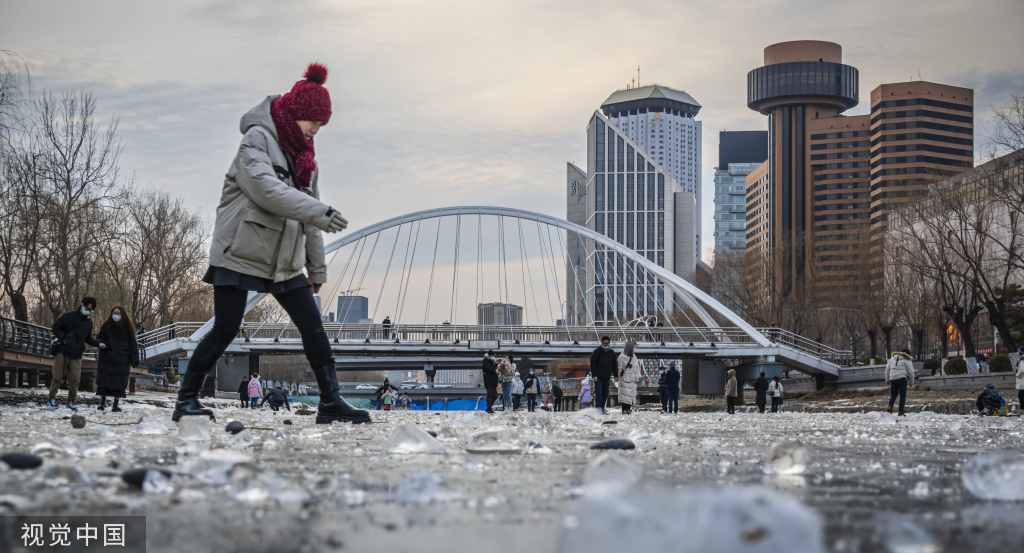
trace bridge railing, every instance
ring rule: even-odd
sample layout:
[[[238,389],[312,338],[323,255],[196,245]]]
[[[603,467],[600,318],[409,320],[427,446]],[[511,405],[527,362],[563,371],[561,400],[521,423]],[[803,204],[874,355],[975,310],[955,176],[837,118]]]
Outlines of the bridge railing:
[[[763,327],[756,329],[773,342],[793,348],[826,360],[841,366],[849,366],[854,363],[852,350],[840,350],[812,340],[786,330],[776,327]]]
[[[50,357],[50,345],[53,339],[51,329],[46,327],[3,317],[0,320],[0,348],[10,351],[18,351],[46,357]]]

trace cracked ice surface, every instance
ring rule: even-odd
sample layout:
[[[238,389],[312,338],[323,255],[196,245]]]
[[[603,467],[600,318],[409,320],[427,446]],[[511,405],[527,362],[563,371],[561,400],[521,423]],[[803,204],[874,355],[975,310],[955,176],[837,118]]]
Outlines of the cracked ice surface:
[[[370,550],[461,551],[559,551],[594,550],[588,543],[631,543],[637,551],[665,547],[684,535],[656,530],[671,522],[700,521],[705,507],[729,523],[691,535],[703,550],[765,551],[795,536],[807,536],[793,551],[865,552],[907,547],[916,551],[1017,550],[1024,539],[1019,503],[985,499],[1019,497],[1020,476],[1024,426],[1018,420],[921,413],[890,420],[875,413],[754,414],[690,413],[671,416],[641,409],[633,414],[558,413],[372,412],[373,425],[314,425],[313,416],[237,409],[225,401],[213,401],[217,418],[206,441],[204,424],[174,425],[162,400],[157,406],[125,401],[122,414],[83,409],[86,428],[73,429],[66,410],[51,411],[25,402],[0,407],[0,453],[33,452],[43,458],[43,466],[26,471],[0,466],[0,514],[136,514],[148,516],[149,551],[366,551]],[[522,455],[473,454],[466,450],[472,436],[478,446],[485,437],[506,448],[516,435]],[[128,486],[119,476],[128,469],[165,468],[170,478],[151,470],[141,488]],[[596,441],[629,437],[637,448],[609,453],[589,449]],[[223,429],[233,419],[247,427],[236,437]],[[773,443],[779,470],[765,470]],[[763,522],[756,505],[772,511]],[[1004,450],[1018,456],[989,456],[973,459]]]

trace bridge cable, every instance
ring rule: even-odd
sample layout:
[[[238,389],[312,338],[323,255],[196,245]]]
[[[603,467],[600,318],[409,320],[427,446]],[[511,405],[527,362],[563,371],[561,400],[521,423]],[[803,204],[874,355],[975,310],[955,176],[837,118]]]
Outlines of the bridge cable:
[[[339,276],[327,297],[330,298],[334,298],[343,282],[351,263],[358,245],[353,245],[352,251],[343,268],[343,272]],[[332,262],[328,265],[328,269],[333,264],[333,258]],[[340,253],[340,248],[335,253],[335,257],[339,251]],[[329,308],[331,302],[327,302]],[[323,309],[321,309],[321,315],[323,315]]]
[[[377,301],[375,305],[372,317],[371,316],[372,321],[376,321],[378,308],[383,296],[383,294],[389,274],[393,259],[401,233],[405,223],[399,224],[396,236],[383,279]],[[410,225],[410,235],[411,233],[411,223]],[[368,335],[369,333],[369,326],[368,328]],[[390,336],[384,338],[388,339]]]
[[[428,320],[430,305],[432,297],[432,286],[434,278],[434,274],[436,262],[441,224],[441,218],[437,218],[438,225],[437,226],[437,231],[435,239],[435,244],[432,261],[431,270],[428,287],[428,291],[424,316],[424,325],[428,325]]]
[[[523,271],[523,266],[526,265],[526,270],[529,275],[531,293],[533,300],[538,332],[542,337],[543,332],[540,327],[539,310],[537,307],[535,290],[532,279],[532,272],[528,264],[525,259],[526,257],[525,246],[522,231],[521,219],[517,217],[516,219],[519,233],[519,238],[521,257],[521,274]],[[525,301],[526,289],[525,283],[526,275],[523,275],[523,283],[524,299]]]
[[[452,326],[457,326],[457,284],[459,279],[458,268],[460,258],[461,242],[461,219],[462,213],[461,208],[456,218],[456,234],[454,258],[453,269],[453,281],[450,316]]]
[[[555,254],[551,240],[551,226],[546,224],[547,250],[551,259],[552,275],[556,284],[555,288],[559,304],[560,314],[567,322],[569,319],[564,311],[562,311],[562,303],[560,295],[560,283],[558,276],[557,263],[555,259]],[[575,322],[573,325],[566,325],[566,330],[571,342],[572,336],[570,328],[576,326]],[[575,274],[575,266],[573,269],[574,275],[574,279],[577,283],[577,287],[581,287]],[[584,306],[585,310],[589,315],[589,310],[584,297]],[[563,251],[563,259],[569,261],[568,255]],[[569,289],[567,288],[567,293],[566,304],[568,306],[569,296]],[[569,279],[568,268],[566,272],[567,287]],[[578,309],[573,298],[574,303],[573,308]],[[539,228],[540,222],[538,217],[537,223]],[[541,243],[543,248],[543,240]],[[574,298],[576,294],[573,293]]]
[[[619,321],[616,313],[618,310],[618,302],[612,299],[613,318],[616,324],[623,336],[623,340],[629,340],[626,332]],[[593,270],[595,277],[595,287],[597,280],[597,272],[595,263],[588,255],[587,258]],[[602,278],[602,286],[605,291],[607,297],[608,294],[608,286],[606,282],[607,278]],[[583,247],[578,233],[574,233],[577,235],[577,240],[581,247]],[[607,265],[607,255],[605,254],[602,265]],[[615,251],[610,250],[614,256]],[[614,298],[614,293],[609,296]],[[595,258],[597,253],[595,249]]]
[[[406,276],[405,264],[403,264],[403,269],[404,291],[401,287],[401,280],[400,285],[399,295],[401,299],[400,305],[396,306],[397,313],[396,318],[396,322],[401,319],[402,312],[404,312],[404,305],[408,295],[408,287],[412,276],[418,243],[418,239],[422,224],[422,218],[417,224],[417,229],[415,239],[412,245],[412,252],[411,257],[407,254],[409,270]],[[408,249],[408,241],[407,243],[407,251]]]
[[[368,241],[366,236],[359,240],[361,243],[355,265],[353,267],[348,286],[347,291],[358,290],[362,288],[363,278],[360,278],[357,288],[353,289],[352,286],[365,249],[366,244]],[[347,320],[352,307],[353,301],[348,301],[346,307],[344,319]],[[343,327],[339,326],[338,335],[334,338],[340,339]],[[364,268],[363,276],[365,276],[366,269]],[[341,314],[339,312],[339,322],[341,318]],[[369,265],[369,258],[367,262],[367,268]],[[374,249],[376,244],[376,238],[375,240]],[[372,251],[370,255],[372,258]]]
[[[326,269],[329,271],[337,257],[340,252],[340,249],[334,252],[330,262],[326,263]],[[321,304],[321,308],[320,313],[322,317],[324,314],[324,306],[322,301]],[[333,295],[333,290],[332,293]]]
[[[600,340],[600,334],[597,329],[596,319],[593,314],[586,299],[586,294],[580,283],[576,269],[575,264],[570,263],[573,270],[574,278],[583,298],[584,306],[591,319],[591,327],[594,331],[599,342]],[[568,259],[567,254],[568,249],[566,244],[563,243],[561,232],[558,232],[557,235],[559,239],[560,251],[565,258]],[[549,241],[550,239],[550,226],[549,228]],[[568,236],[566,236],[566,241],[568,241]],[[568,235],[568,230],[565,234]]]
[[[550,287],[548,280],[547,269],[547,261],[548,253],[541,238],[541,231],[539,219],[535,219],[537,226],[537,232],[538,244],[540,248],[542,265],[545,283],[545,290],[548,302],[549,317],[554,318],[551,308]],[[557,297],[559,302],[560,314],[565,323],[565,327],[568,339],[571,343],[572,338],[568,323],[561,309],[560,291]],[[556,280],[556,292],[558,284]]]

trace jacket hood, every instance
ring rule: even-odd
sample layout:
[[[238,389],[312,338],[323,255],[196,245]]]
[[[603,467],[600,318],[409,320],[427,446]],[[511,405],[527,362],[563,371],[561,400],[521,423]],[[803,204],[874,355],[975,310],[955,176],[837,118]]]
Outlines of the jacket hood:
[[[893,353],[892,357],[895,358],[900,358],[908,360],[912,360],[911,356],[905,353],[898,351]]]
[[[994,385],[990,384],[986,385],[985,391],[989,391],[990,390],[995,391]]]
[[[274,136],[275,140],[279,140],[271,114],[271,106],[272,102],[280,98],[282,95],[271,95],[243,115],[240,121],[240,131],[244,136],[252,127],[259,126],[265,128]]]
[[[727,372],[727,377],[731,378],[735,377],[735,370],[731,369],[730,368]]]

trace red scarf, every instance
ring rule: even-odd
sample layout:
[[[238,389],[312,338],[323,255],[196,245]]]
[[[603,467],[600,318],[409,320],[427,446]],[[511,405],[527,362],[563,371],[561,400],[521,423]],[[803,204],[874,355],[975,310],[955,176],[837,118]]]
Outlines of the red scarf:
[[[309,188],[311,184],[312,173],[316,169],[314,145],[312,140],[307,141],[296,121],[291,115],[291,92],[272,102],[271,111],[272,119],[276,128],[279,144],[288,157],[292,159],[295,165],[295,172],[294,181],[301,188]]]

